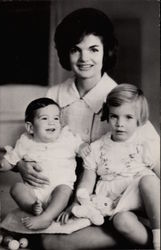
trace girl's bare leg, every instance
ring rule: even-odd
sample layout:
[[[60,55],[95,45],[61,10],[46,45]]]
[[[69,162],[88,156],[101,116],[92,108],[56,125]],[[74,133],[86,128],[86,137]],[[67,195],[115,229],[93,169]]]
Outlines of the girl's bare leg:
[[[160,249],[160,181],[158,177],[156,176],[144,176],[140,181],[139,186],[141,197],[144,204],[144,208],[145,208],[147,215],[151,224],[152,231],[153,235],[153,240],[154,248],[156,249]]]
[[[160,201],[159,194],[159,189],[160,187],[158,178],[154,176],[145,176],[140,180],[139,187],[141,198],[142,199],[144,208],[151,223],[152,230],[153,229],[160,229],[160,210],[159,203],[160,205],[159,199]],[[113,219],[113,223],[116,229],[125,237],[129,240],[135,243],[142,245],[146,245],[148,242],[148,232],[145,226],[140,222],[135,214],[129,211],[125,212],[121,212],[115,215]]]
[[[156,176],[144,176],[140,181],[139,185],[141,197],[144,204],[144,207],[146,211],[151,224],[151,227],[154,229],[159,229],[160,227],[160,181],[158,177]]]
[[[132,212],[128,211],[126,212],[121,212],[116,214],[113,219],[113,224],[116,229],[127,239],[135,244],[146,246],[149,242],[149,233],[147,229],[138,219],[138,217]]]
[[[70,187],[66,185],[61,185],[57,187],[53,191],[51,199],[48,206],[47,207],[42,214],[39,215],[34,217],[29,217],[23,218],[22,223],[28,228],[33,230],[44,229],[48,227],[52,222],[55,218],[56,219],[59,214],[64,210],[68,203],[71,195],[72,193],[72,191]]]

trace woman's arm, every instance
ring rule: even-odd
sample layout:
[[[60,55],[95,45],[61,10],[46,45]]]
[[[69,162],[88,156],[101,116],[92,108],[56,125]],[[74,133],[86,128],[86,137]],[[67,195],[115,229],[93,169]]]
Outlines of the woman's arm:
[[[40,187],[43,185],[47,185],[49,182],[47,178],[43,176],[40,172],[42,171],[41,167],[35,162],[30,159],[22,160],[19,161],[16,166],[12,167],[14,166],[8,162],[4,157],[4,156],[7,152],[7,151],[4,147],[0,147],[0,171],[3,172],[11,169],[16,172],[18,172],[20,173],[23,180],[27,182],[31,185],[36,187]]]

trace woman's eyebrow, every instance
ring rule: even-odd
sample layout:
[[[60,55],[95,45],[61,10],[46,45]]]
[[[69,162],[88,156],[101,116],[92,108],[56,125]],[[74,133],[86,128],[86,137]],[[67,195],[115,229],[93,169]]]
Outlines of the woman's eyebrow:
[[[88,47],[92,48],[95,47],[93,48],[97,47],[100,47],[100,45],[96,45],[98,44],[94,45],[92,45]]]

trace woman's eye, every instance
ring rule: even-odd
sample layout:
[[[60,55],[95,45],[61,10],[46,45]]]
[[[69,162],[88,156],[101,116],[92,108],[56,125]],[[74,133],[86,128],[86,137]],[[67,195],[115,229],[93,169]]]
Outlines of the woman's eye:
[[[77,52],[78,52],[78,48],[76,47],[74,47],[70,49],[70,53],[73,54]]]
[[[99,50],[95,48],[90,48],[90,51],[94,52],[98,52]]]

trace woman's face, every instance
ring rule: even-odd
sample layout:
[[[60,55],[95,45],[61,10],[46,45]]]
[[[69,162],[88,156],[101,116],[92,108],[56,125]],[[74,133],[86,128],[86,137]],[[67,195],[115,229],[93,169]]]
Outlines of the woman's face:
[[[104,52],[103,48],[103,44],[100,37],[90,34],[90,35],[85,35],[81,42],[75,45],[70,51],[70,58],[71,68],[72,70],[75,74],[77,78],[85,79],[96,78],[100,77],[103,64],[103,56]]]

